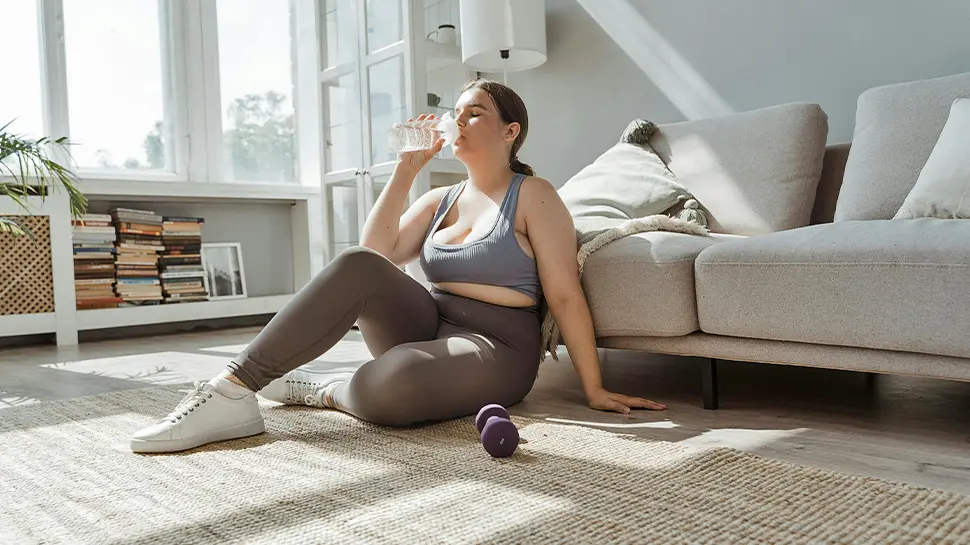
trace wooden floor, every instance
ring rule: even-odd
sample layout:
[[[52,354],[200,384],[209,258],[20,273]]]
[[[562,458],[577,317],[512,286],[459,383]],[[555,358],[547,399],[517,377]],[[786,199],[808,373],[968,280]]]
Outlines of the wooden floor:
[[[602,352],[605,384],[610,389],[663,402],[670,408],[663,412],[638,411],[627,416],[588,409],[568,359],[543,363],[537,385],[525,401],[511,409],[511,413],[605,428],[645,437],[696,445],[726,445],[768,457],[817,467],[905,482],[921,486],[970,494],[970,383],[886,376],[869,385],[864,374],[814,369],[725,362],[719,366],[721,410],[708,411],[701,408],[701,360],[611,350]],[[0,419],[6,407],[164,384],[177,384],[210,378],[260,330],[256,327],[218,331],[93,342],[67,349],[46,346],[0,349]],[[313,365],[323,367],[357,366],[370,356],[354,331]]]

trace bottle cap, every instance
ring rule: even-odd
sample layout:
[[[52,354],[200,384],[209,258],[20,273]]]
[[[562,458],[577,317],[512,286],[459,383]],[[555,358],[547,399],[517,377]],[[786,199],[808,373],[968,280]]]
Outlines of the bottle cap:
[[[440,119],[435,128],[440,132],[441,137],[445,139],[445,146],[453,144],[459,135],[459,132],[456,120],[451,116],[451,112],[446,112]]]

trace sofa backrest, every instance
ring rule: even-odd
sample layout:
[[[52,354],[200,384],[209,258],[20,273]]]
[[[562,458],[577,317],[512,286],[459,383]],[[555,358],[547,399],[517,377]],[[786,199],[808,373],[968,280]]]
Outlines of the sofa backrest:
[[[708,212],[711,231],[739,235],[765,234],[808,225],[823,161],[823,154],[828,132],[828,117],[818,104],[790,103],[719,117],[659,125],[649,143],[682,184],[689,189]]]
[[[837,202],[841,187],[848,157],[850,153],[851,143],[828,144],[825,149],[821,174],[817,188],[811,218],[811,224],[829,223],[833,221]]]
[[[834,215],[835,220],[891,219],[902,205],[918,178],[937,141],[949,115],[951,106],[957,98],[970,97],[970,73],[876,87],[867,90],[858,97],[852,145],[845,167],[845,172]]]

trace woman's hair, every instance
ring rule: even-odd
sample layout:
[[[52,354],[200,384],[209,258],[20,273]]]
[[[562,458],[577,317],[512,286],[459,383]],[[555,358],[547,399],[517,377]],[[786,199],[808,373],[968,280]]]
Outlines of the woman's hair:
[[[483,90],[489,95],[494,103],[503,122],[507,124],[515,122],[520,124],[520,131],[512,145],[509,161],[509,166],[512,171],[531,176],[535,175],[534,170],[528,165],[519,161],[517,154],[525,140],[528,132],[528,115],[524,103],[517,93],[507,86],[496,81],[480,78],[468,82],[461,89],[459,94],[462,94],[468,90],[476,88]]]

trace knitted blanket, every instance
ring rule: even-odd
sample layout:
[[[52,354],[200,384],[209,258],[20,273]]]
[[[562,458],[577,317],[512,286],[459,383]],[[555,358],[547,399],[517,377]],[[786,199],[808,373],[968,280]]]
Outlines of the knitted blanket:
[[[684,211],[676,217],[659,214],[617,222],[606,228],[603,223],[581,221],[581,217],[576,219],[577,240],[580,246],[577,255],[580,279],[583,275],[585,262],[591,254],[610,243],[624,237],[639,233],[654,231],[669,231],[701,236],[709,236],[705,218],[699,218],[694,213],[696,209],[696,202],[688,204]],[[543,302],[542,314],[543,320],[541,332],[540,363],[545,360],[547,351],[551,354],[554,360],[558,360],[557,349],[560,343],[560,332],[555,320]]]

